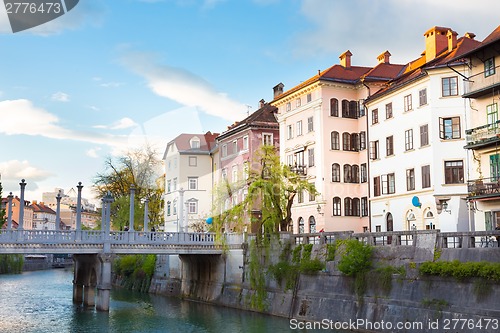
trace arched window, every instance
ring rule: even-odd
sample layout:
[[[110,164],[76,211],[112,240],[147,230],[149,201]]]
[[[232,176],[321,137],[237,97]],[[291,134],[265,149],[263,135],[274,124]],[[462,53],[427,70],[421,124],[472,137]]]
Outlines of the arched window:
[[[338,132],[336,131],[332,131],[331,134],[331,149],[334,150],[339,150],[340,148],[340,137]]]
[[[355,151],[359,151],[359,146],[358,133],[352,133],[351,136],[351,145],[350,150]]]
[[[350,151],[351,149],[351,135],[349,133],[345,132],[343,134],[343,150],[346,151]]]
[[[340,172],[340,165],[338,163],[334,163],[333,165],[332,163],[332,182],[340,182],[340,177],[341,179]]]
[[[350,101],[349,104],[349,118],[358,118],[358,102],[356,101]]]
[[[353,198],[352,201],[352,215],[355,216],[360,216],[360,199],[358,198]]]
[[[359,183],[359,166],[357,165],[352,165],[351,170],[351,182],[354,183]]]
[[[314,216],[310,216],[309,219],[309,233],[316,233],[316,225]]]
[[[305,233],[304,232],[304,219],[301,217],[300,216],[298,222],[299,228],[298,233],[301,234]]]
[[[333,200],[333,216],[341,216],[341,198],[339,197],[334,197]]]
[[[338,111],[338,100],[336,98],[332,98],[331,100],[330,98],[330,116],[337,117],[339,116]]]
[[[407,228],[407,230],[416,230],[416,222],[415,224],[416,218],[414,213],[411,209],[407,212],[406,216]]]
[[[352,216],[353,212],[352,207],[352,199],[350,197],[346,197],[345,199],[344,197],[344,215],[347,216]]]
[[[347,118],[349,117],[349,101],[347,100],[342,100],[342,117]]]
[[[350,165],[349,164],[345,164],[343,167],[344,171],[344,183],[351,183],[352,179],[352,169]]]

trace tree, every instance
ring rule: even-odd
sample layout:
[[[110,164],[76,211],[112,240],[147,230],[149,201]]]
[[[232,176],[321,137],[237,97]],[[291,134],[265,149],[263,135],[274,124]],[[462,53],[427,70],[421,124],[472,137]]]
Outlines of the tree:
[[[164,186],[161,186],[161,163],[156,152],[148,145],[145,147],[127,152],[125,155],[116,158],[108,157],[105,161],[105,170],[95,176],[93,184],[93,190],[101,197],[107,194],[108,190],[115,199],[111,206],[111,214],[114,228],[121,231],[128,224],[130,203],[129,198],[131,185],[135,186],[134,230],[138,230],[140,225],[142,225],[144,208],[143,200],[148,198],[149,202],[148,208],[149,225],[157,227],[162,222],[163,198]]]
[[[302,191],[306,191],[313,195],[318,194],[314,185],[302,176],[291,171],[289,167],[280,163],[279,156],[275,147],[264,145],[259,150],[249,172],[248,178],[238,183],[230,183],[226,180],[218,186],[215,202],[215,227],[231,226],[248,224],[248,215],[252,216],[252,221],[255,225],[254,230],[259,230],[268,233],[287,230],[292,223],[291,210],[295,196]],[[243,187],[247,187],[249,193],[244,200],[229,209],[225,209],[233,202],[232,197]],[[259,217],[255,216],[258,211]]]

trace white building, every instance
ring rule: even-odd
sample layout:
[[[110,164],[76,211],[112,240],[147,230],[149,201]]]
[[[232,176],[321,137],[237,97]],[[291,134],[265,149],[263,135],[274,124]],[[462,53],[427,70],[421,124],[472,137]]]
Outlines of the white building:
[[[208,132],[204,134],[181,134],[168,143],[163,157],[165,169],[165,195],[164,199],[165,209],[165,218],[164,231],[172,231],[187,230],[186,225],[204,222],[210,215],[212,207],[213,167],[213,161],[212,152],[215,146],[215,139],[219,134]]]
[[[458,84],[460,76],[466,74],[462,63],[450,62],[451,59],[470,50],[480,44],[469,34],[457,40],[457,33],[448,28],[434,26],[425,33],[425,51],[422,56],[407,65],[404,72],[382,89],[366,100],[369,126],[368,133],[370,159],[369,163],[371,231],[439,229],[446,231],[460,231],[469,229],[470,219],[467,201],[467,186],[465,182],[465,174],[467,161],[465,149],[465,122],[469,107],[460,96],[464,93],[462,86]]]

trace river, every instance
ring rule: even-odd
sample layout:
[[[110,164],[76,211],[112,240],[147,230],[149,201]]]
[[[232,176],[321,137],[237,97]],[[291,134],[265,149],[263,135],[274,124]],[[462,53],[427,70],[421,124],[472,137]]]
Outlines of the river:
[[[71,270],[55,269],[42,271],[26,272],[16,275],[0,275],[0,333],[20,332],[24,333],[65,332],[83,332],[87,333],[98,332],[165,332],[180,333],[189,332],[193,333],[204,332],[228,333],[247,332],[255,333],[268,332],[276,333],[283,332],[292,332],[289,320],[265,315],[155,295],[142,294],[116,289],[112,290],[109,313],[98,312],[93,308],[85,308],[72,303],[72,284],[73,274]]]

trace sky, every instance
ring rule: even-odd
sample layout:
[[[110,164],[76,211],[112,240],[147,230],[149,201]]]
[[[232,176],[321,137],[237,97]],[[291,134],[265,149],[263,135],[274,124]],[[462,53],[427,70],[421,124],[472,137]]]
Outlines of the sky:
[[[56,188],[71,189],[82,181],[84,198],[93,198],[92,185],[95,174],[104,171],[104,159],[122,155],[128,150],[151,144],[162,157],[167,143],[181,133],[223,132],[230,124],[257,110],[259,100],[272,101],[274,86],[281,82],[289,89],[339,62],[338,56],[348,49],[353,53],[352,66],[374,66],[378,55],[389,49],[392,63],[406,63],[418,57],[424,49],[424,32],[434,26],[450,27],[461,36],[471,31],[481,41],[499,25],[500,1],[488,0],[349,0],[80,0],[78,5],[61,17],[32,29],[13,33],[4,7],[0,5],[0,172],[5,197],[9,191],[19,196],[19,181],[26,178],[26,200],[42,200],[42,192],[52,192]]]

